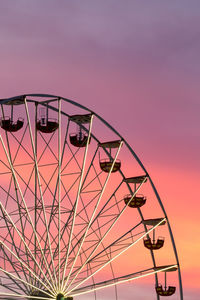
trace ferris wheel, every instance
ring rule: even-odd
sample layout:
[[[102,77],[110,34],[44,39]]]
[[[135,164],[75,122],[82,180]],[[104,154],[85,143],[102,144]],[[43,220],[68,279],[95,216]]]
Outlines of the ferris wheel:
[[[52,299],[56,300],[89,299],[126,299],[122,295],[123,287],[129,283],[129,288],[134,298],[134,290],[138,282],[153,282],[150,299],[159,299],[163,296],[171,296],[171,299],[183,299],[180,267],[174,239],[166,212],[152,180],[142,163],[129,145],[113,127],[93,111],[71,100],[58,96],[42,94],[28,94],[0,100],[1,107],[0,162],[0,299]]]

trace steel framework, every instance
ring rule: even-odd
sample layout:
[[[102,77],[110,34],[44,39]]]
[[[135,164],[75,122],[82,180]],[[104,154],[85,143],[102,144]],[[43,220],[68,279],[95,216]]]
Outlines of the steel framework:
[[[120,299],[116,288],[120,284],[153,274],[156,287],[154,298],[158,299],[165,293],[170,295],[166,282],[166,274],[174,270],[173,279],[178,287],[176,291],[176,299],[183,299],[180,267],[174,239],[169,221],[161,200],[151,178],[139,158],[121,135],[102,118],[87,108],[71,100],[58,96],[42,94],[29,94],[0,100],[2,116],[1,121],[0,149],[1,153],[0,162],[0,260],[0,299],[74,299],[84,299],[84,294],[91,294],[94,299],[101,299],[100,291],[105,289],[112,290],[112,299]],[[162,228],[171,251],[165,265],[159,257],[164,241],[156,240],[155,235]],[[142,252],[138,262],[133,260],[128,265],[124,265],[135,250],[138,256],[138,249]],[[165,287],[159,287],[159,277],[161,272],[165,272]],[[146,199],[153,198],[152,205],[144,211]],[[143,256],[152,258],[142,266]],[[132,160],[125,160],[128,152]],[[145,198],[140,196],[139,191],[145,193]]]

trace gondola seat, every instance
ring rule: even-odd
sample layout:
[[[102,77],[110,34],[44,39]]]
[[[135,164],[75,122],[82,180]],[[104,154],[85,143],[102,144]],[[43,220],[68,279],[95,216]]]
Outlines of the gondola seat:
[[[116,160],[114,164],[114,166],[113,163],[113,161],[111,161],[108,159],[104,159],[100,160],[100,166],[101,170],[107,173],[109,173],[111,169],[112,166],[113,165],[113,169],[112,169],[111,173],[113,173],[119,171],[121,167],[121,162],[120,160]]]
[[[156,242],[154,241],[152,242],[151,238],[147,238],[142,241],[144,241],[144,245],[147,249],[152,250],[157,250],[163,247],[164,243],[164,238],[158,238]]]
[[[24,123],[24,120],[20,118],[16,121],[18,122],[14,122],[9,118],[2,118],[1,121],[1,128],[2,128],[6,131],[12,132],[16,132],[22,128]]]
[[[78,134],[70,134],[70,142],[73,146],[78,147],[85,147],[87,143],[88,137],[89,136],[83,135],[81,139]],[[89,142],[89,144],[91,140],[90,138]]]
[[[174,294],[176,290],[176,287],[172,286],[170,286],[167,288],[163,288],[162,285],[158,285],[157,287],[156,285],[156,293],[160,296],[170,296]]]
[[[138,208],[142,206],[146,203],[146,197],[145,197],[142,195],[135,195],[133,198],[132,197],[131,195],[127,195],[124,197],[124,201],[127,206],[127,203],[129,207],[134,208]],[[130,201],[131,198],[133,199]],[[129,204],[129,200],[130,202]]]
[[[37,130],[38,130],[44,133],[51,133],[58,129],[59,124],[58,124],[57,120],[50,119],[46,120],[41,119],[41,120],[38,121],[36,125]]]

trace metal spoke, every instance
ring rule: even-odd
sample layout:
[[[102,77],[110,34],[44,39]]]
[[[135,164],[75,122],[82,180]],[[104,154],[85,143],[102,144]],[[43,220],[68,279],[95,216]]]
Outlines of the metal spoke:
[[[98,269],[89,276],[83,280],[70,290],[71,291],[65,290],[70,293],[76,288],[81,285],[86,281],[88,280],[97,273],[104,268],[111,262],[113,261],[121,255],[131,247],[137,243],[152,231],[166,220],[165,219],[164,217],[163,219],[150,229],[141,236],[138,239],[134,241],[128,246],[117,254],[104,264]]]
[[[11,273],[7,271],[0,267],[0,271],[1,271],[7,275],[8,275],[14,278],[14,279],[19,281],[25,284],[26,285],[27,285],[37,290],[42,292],[47,295],[51,297],[55,295],[54,294],[50,294],[41,289],[34,285],[33,285],[27,281],[24,281],[22,278],[18,277]]]
[[[21,139],[15,155],[12,161],[10,145],[7,131],[6,134],[6,138],[8,149],[9,156],[11,164],[13,165],[16,159],[17,155],[22,143],[24,137],[26,132],[26,129],[25,129]],[[20,221],[21,229],[24,236],[24,229],[22,221],[21,207],[20,206],[19,199],[18,195],[16,182],[15,179],[12,174],[11,180],[13,177],[14,186],[15,188],[16,200],[18,207],[18,212],[20,217]],[[1,104],[2,113],[3,117],[5,117],[4,112],[3,106]],[[8,195],[10,192],[11,184],[11,182],[10,181],[10,185],[8,191]],[[26,278],[27,280],[27,276],[25,272],[24,271],[24,275]],[[27,256],[27,262],[28,260],[28,254]],[[7,194],[7,199],[8,201],[8,196]],[[7,201],[6,202],[6,207],[7,205]]]
[[[30,296],[23,294],[14,294],[1,292],[0,297],[1,300],[1,297],[8,297],[10,298],[6,298],[7,299],[11,300],[10,299],[12,298],[9,297],[25,299],[25,298],[32,299],[41,300],[39,299],[44,300],[54,300],[56,299],[52,297],[52,298],[47,297],[45,298],[46,297],[34,296]],[[4,300],[5,298],[3,298]]]
[[[68,286],[68,289],[77,277],[81,271],[88,262],[94,253],[100,245],[111,230],[113,227],[117,222],[126,209],[128,205],[132,200],[133,198],[139,190],[144,182],[145,182],[145,178],[143,181],[138,187],[133,194],[131,198],[127,204],[118,215],[114,220],[110,227],[108,229],[104,234],[101,239],[95,247],[90,254],[88,258],[81,267],[80,269],[74,277],[71,282]],[[102,209],[93,221],[94,222],[98,219],[100,215],[103,211],[107,204],[108,204],[110,199],[109,199],[103,207]],[[119,187],[121,185],[120,183]],[[117,187],[116,191],[118,189]]]
[[[97,209],[102,197],[111,174],[113,168],[116,160],[120,151],[121,147],[123,143],[124,142],[121,142],[118,149],[114,159],[112,163],[112,165],[110,169],[106,179],[99,197],[94,209],[91,217],[86,229],[82,239],[81,238],[81,242],[73,263],[67,278],[66,282],[64,286],[64,290],[65,289],[74,266],[83,244],[87,235],[88,231],[91,226],[94,216],[97,210]]]
[[[5,252],[3,248],[2,250],[1,248],[1,252],[3,250],[4,254],[4,261],[7,260],[13,267],[13,269],[18,276],[19,277],[20,277],[19,272],[15,266],[16,265],[12,265],[11,259],[8,256],[6,252],[6,250]],[[28,291],[27,286],[28,285],[23,285],[23,287],[21,286],[12,279],[14,278],[10,278],[9,274],[8,276],[15,284],[15,289],[16,287],[16,286],[25,293]],[[25,270],[21,271],[25,274]],[[9,289],[13,291],[13,289],[10,289],[9,287]]]
[[[33,271],[33,270],[30,269],[27,264],[26,264],[10,249],[1,239],[0,241],[0,245],[2,245],[18,260],[16,261],[20,261],[18,262],[23,265],[25,269],[26,269],[41,283],[45,288],[51,292],[53,291],[44,283],[45,282],[41,280]],[[51,284],[48,282],[50,286],[51,288]]]
[[[32,146],[32,149],[34,157],[35,166],[37,177],[38,185],[39,187],[40,197],[42,204],[43,213],[45,222],[46,230],[49,246],[50,253],[51,257],[52,265],[53,266],[55,281],[57,285],[57,278],[56,276],[54,262],[52,253],[51,244],[48,228],[47,222],[46,213],[44,202],[43,195],[41,187],[40,177],[39,175],[38,164],[36,154],[36,149],[34,144],[32,131],[29,114],[27,103],[25,98],[24,103],[25,101],[25,105],[27,117],[29,128],[30,137]],[[47,267],[49,270],[49,274],[52,280],[52,283],[54,287],[55,288],[57,287],[54,285],[54,281],[47,262]]]
[[[53,216],[53,211],[55,206],[56,196],[57,191],[58,187],[58,177],[57,180],[55,190],[53,196],[52,208],[51,209],[50,215]],[[66,143],[64,142],[61,156],[61,163],[62,163],[64,155],[65,147]],[[66,131],[65,137],[64,141],[66,141],[67,135],[68,135],[69,123],[69,119],[68,121]],[[53,219],[52,216],[50,219],[49,217],[48,231],[50,231],[50,227]],[[55,252],[54,250],[54,258],[55,256],[56,250]],[[47,244],[47,241],[46,242]]]
[[[75,221],[77,208],[78,206],[78,202],[81,191],[82,181],[83,179],[85,166],[88,149],[89,142],[92,128],[93,115],[92,114],[90,122],[88,138],[87,139],[87,143],[85,149],[84,156],[83,160],[81,174],[78,189],[76,198],[74,211],[73,214],[73,218],[72,222],[70,235],[69,240],[69,241],[65,263],[64,267],[63,276],[62,280],[61,289],[63,289],[64,283],[65,274],[70,250],[72,237]]]
[[[25,248],[30,254],[33,260],[37,265],[38,267],[41,271],[44,277],[49,284],[50,284],[50,283],[46,277],[41,267],[36,260],[32,252],[25,241],[25,240],[19,231],[11,218],[4,207],[2,203],[0,203],[0,208],[2,209],[9,220],[10,222],[13,226],[19,237],[23,243],[25,247]],[[27,260],[28,262],[28,257]],[[19,257],[19,254],[18,255]]]
[[[10,166],[10,168],[12,172],[14,178],[16,182],[17,186],[18,189],[22,200],[26,211],[29,218],[32,229],[34,232],[35,236],[37,240],[37,242],[40,248],[40,250],[44,258],[47,268],[48,270],[48,264],[44,255],[42,248],[38,239],[38,237],[33,224],[29,211],[24,198],[18,182],[17,178],[16,178],[14,169],[10,160],[4,143],[1,136],[0,135],[0,139],[5,153]],[[49,269],[49,274],[51,277],[51,273]]]
[[[158,269],[151,268],[144,270],[139,271],[134,273],[123,276],[113,279],[97,283],[96,283],[93,285],[86,286],[82,288],[74,290],[74,292],[69,294],[69,295],[74,297],[75,296],[86,294],[87,294],[96,290],[102,289],[116,285],[123,283],[141,278],[155,274],[161,272],[166,271],[178,266],[176,264],[168,266],[157,268]]]

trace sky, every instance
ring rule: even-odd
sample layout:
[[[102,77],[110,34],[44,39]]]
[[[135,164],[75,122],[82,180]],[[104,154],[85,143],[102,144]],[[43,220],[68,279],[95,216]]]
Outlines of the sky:
[[[171,223],[178,251],[182,273],[185,299],[198,300],[200,295],[200,263],[199,259],[200,245],[199,197],[200,163],[199,157],[200,147],[200,102],[199,97],[200,87],[199,83],[200,69],[199,61],[200,55],[200,2],[196,0],[187,1],[129,0],[70,0],[0,0],[0,98],[9,97],[25,93],[44,93],[58,95],[72,99],[95,111],[112,125],[128,142],[138,155],[151,176],[162,199]]]

